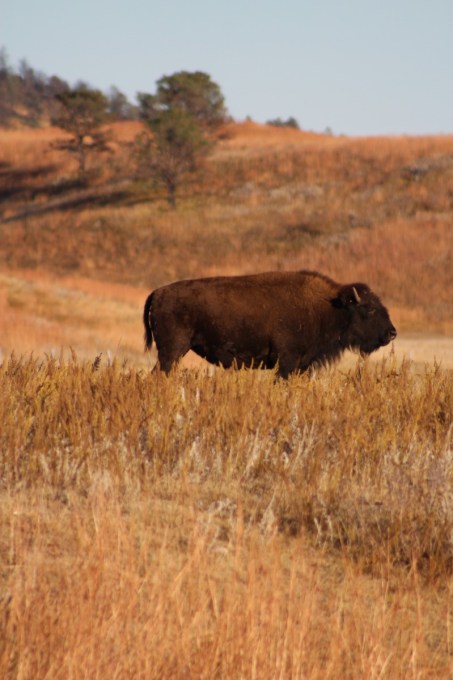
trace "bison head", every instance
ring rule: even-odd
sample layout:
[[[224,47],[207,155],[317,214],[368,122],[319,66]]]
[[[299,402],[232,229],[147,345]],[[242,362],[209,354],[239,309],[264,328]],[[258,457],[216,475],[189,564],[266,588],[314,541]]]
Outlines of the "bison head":
[[[347,323],[343,339],[347,347],[358,350],[364,354],[369,354],[394,340],[397,334],[396,330],[391,321],[387,310],[376,295],[365,284],[357,283],[343,286],[336,297],[332,300],[332,304],[335,308],[343,310]]]

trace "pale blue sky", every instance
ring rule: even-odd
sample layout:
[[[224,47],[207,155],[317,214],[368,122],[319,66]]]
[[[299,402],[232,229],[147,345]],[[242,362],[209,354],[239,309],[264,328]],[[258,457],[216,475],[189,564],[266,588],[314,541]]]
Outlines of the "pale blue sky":
[[[114,84],[134,102],[136,91],[154,92],[157,78],[182,70],[203,70],[220,85],[231,115],[239,121],[249,115],[260,123],[272,118],[295,116],[303,129],[322,131],[328,126],[335,132],[354,135],[399,133],[424,134],[453,132],[453,0],[227,0],[26,0],[0,0],[0,46],[5,47],[13,67],[24,57],[32,67],[51,75],[57,75],[73,83],[81,79],[106,91]]]

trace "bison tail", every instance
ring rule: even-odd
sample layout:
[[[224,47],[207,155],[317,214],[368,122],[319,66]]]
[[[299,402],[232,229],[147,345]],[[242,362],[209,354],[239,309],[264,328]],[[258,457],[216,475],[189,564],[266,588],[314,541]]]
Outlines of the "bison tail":
[[[145,351],[150,350],[152,346],[153,336],[150,321],[150,312],[153,299],[153,292],[148,297],[145,303],[144,310],[143,319],[145,330],[144,336],[145,342]]]

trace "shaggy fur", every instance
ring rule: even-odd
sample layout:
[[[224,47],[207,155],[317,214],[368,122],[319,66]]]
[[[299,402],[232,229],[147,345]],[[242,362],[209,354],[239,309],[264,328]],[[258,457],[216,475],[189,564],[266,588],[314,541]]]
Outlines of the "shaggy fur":
[[[278,374],[284,378],[293,372],[303,372],[313,365],[330,363],[339,357],[346,348],[368,354],[396,338],[396,331],[390,320],[387,310],[376,295],[364,283],[340,284],[317,272],[299,271],[294,272],[270,272],[253,275],[230,277],[218,277],[178,281],[153,291],[146,301],[144,309],[145,341],[147,349],[151,348],[153,337],[157,345],[159,368],[168,373],[175,362],[191,350],[212,363],[226,367],[273,368],[278,365]]]

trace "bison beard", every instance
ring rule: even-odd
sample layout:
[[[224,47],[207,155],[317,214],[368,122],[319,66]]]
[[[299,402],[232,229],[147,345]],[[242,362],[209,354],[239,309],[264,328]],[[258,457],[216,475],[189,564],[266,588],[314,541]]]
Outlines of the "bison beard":
[[[396,337],[396,331],[383,304],[367,285],[362,283],[340,284],[317,272],[299,271],[295,272],[270,272],[248,276],[220,277],[178,281],[153,291],[145,301],[144,316],[146,349],[150,349],[154,337],[158,352],[158,367],[167,373],[178,360],[191,350],[212,363],[226,367],[278,368],[278,374],[285,379],[290,373],[306,371],[310,366],[327,364],[338,358],[346,348],[368,354],[387,344]]]

